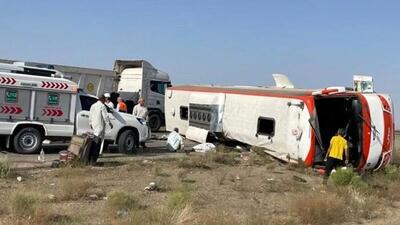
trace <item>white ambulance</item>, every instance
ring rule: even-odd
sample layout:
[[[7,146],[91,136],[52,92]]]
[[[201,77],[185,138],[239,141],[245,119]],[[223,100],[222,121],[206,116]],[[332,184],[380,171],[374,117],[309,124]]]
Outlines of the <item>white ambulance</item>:
[[[79,91],[77,84],[72,81],[63,78],[63,74],[58,71],[33,67],[8,64],[0,64],[0,144],[4,144],[6,148],[11,148],[20,153],[34,153],[40,150],[44,139],[55,140],[59,140],[70,139],[73,134],[81,134],[92,131],[89,125],[89,110],[91,105],[97,101],[97,97]],[[109,108],[109,116],[114,128],[107,127],[105,138],[106,143],[118,144],[119,152],[134,152],[138,143],[146,140],[150,137],[150,132],[146,122],[129,114],[115,112]]]

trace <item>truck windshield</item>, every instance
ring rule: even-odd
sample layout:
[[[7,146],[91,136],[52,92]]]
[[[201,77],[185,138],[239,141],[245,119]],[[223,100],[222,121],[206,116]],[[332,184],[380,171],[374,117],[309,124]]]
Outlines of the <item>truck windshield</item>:
[[[167,85],[168,88],[170,86],[170,82],[166,82],[160,81],[151,80],[150,83],[150,88],[152,92],[155,92],[160,94],[165,95],[165,91]]]
[[[91,106],[92,105],[97,102],[97,99],[89,96],[82,96],[81,94],[80,98],[81,106],[82,110],[89,111]]]

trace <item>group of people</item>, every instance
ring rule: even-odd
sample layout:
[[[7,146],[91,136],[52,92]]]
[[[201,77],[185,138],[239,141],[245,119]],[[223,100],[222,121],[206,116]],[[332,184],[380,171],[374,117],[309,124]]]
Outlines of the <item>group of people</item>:
[[[118,106],[114,107],[114,103],[111,100],[111,96],[108,92],[104,94],[105,100],[104,104],[108,107],[114,109],[115,107],[115,111],[120,112],[127,113],[128,111],[127,106],[124,100],[120,97],[117,98],[117,105]],[[148,110],[146,106],[145,108],[145,102],[144,98],[139,98],[138,103],[138,104],[134,106],[132,114],[135,116],[142,118],[146,120],[147,120],[148,116]]]
[[[104,138],[107,123],[112,130],[113,126],[111,122],[107,111],[107,107],[114,109],[114,105],[110,99],[110,94],[107,93],[101,96],[100,96],[97,102],[91,106],[89,114],[89,122],[90,126],[93,131],[94,138],[93,139],[89,155],[89,164],[94,165],[98,159],[101,148],[102,142]],[[133,115],[147,120],[148,114],[147,106],[145,108],[145,100],[139,97],[138,104],[134,106],[133,111]],[[127,112],[127,107],[125,103],[122,98],[118,97],[118,103],[116,109],[117,112]],[[139,144],[141,144],[143,148],[147,148],[144,142]]]

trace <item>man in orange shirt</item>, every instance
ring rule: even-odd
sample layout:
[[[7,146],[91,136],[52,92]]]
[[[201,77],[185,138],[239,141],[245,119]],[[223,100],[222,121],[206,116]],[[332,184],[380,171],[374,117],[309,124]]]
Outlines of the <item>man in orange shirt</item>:
[[[121,97],[118,97],[117,102],[118,102],[117,105],[116,111],[119,112],[121,112],[126,113],[127,111],[127,107],[125,103]]]
[[[330,146],[328,150],[325,158],[326,164],[324,177],[323,184],[326,184],[332,170],[343,163],[343,152],[345,155],[345,162],[346,166],[348,164],[349,156],[347,140],[344,138],[345,134],[344,128],[340,128],[335,136],[333,136],[330,142]]]

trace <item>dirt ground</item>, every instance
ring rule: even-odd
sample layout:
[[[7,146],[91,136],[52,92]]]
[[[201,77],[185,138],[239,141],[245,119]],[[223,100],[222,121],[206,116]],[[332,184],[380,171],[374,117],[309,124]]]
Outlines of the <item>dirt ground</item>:
[[[322,185],[322,178],[318,171],[299,165],[281,163],[255,151],[227,153],[228,148],[219,145],[216,152],[206,154],[196,153],[185,154],[181,153],[171,154],[166,157],[156,157],[152,154],[135,156],[113,157],[109,154],[111,160],[105,160],[97,167],[72,167],[59,168],[39,167],[27,169],[14,168],[7,178],[0,179],[0,224],[177,224],[242,224],[247,225],[272,224],[400,224],[400,195],[397,191],[400,180],[398,166],[392,166],[391,171],[384,171],[377,174],[367,174],[365,183],[350,185],[337,185],[331,179],[326,187]],[[151,182],[155,182],[156,189],[152,191],[144,190]],[[21,177],[23,181],[18,181],[16,177]]]

